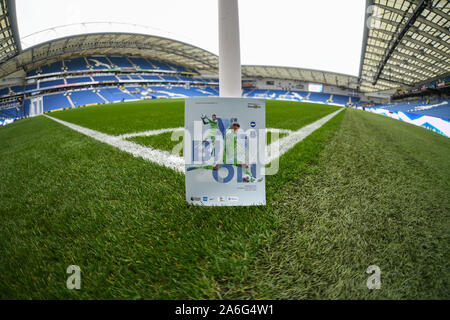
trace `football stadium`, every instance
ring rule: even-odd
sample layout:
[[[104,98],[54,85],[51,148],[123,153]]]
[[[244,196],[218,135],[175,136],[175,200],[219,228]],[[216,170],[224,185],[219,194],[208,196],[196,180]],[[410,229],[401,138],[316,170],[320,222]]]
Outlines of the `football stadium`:
[[[255,206],[207,206],[207,201],[238,201],[234,198],[188,197],[198,205],[187,204],[184,149],[185,105],[192,99],[219,99],[225,80],[221,63],[222,52],[200,46],[197,41],[143,27],[133,21],[117,23],[113,19],[51,25],[41,17],[29,32],[23,31],[38,1],[0,0],[0,299],[147,300],[448,300],[450,295],[450,5],[447,0],[359,0],[360,12],[349,20],[359,21],[357,31],[361,37],[351,42],[344,33],[337,41],[342,45],[323,51],[324,56],[355,54],[356,72],[310,68],[302,58],[295,67],[282,58],[264,66],[255,56],[240,65],[239,97],[265,102],[266,146],[278,145],[281,153],[269,160],[278,162],[278,172],[264,177],[266,204]],[[255,40],[272,51],[274,59],[288,51],[274,44],[277,40],[255,28]],[[317,36],[312,43],[301,38],[305,30],[283,30],[307,52],[324,40]],[[246,30],[244,6],[250,2],[255,12],[269,11],[259,1],[240,0],[242,33]],[[202,114],[202,125],[217,133],[216,115]],[[74,270],[82,271],[78,286],[70,288],[68,279]],[[248,167],[238,164],[249,176],[243,177],[247,189],[256,182]],[[149,9],[141,1],[142,10],[158,11],[163,1],[150,1]],[[217,19],[217,12],[204,13],[196,1],[190,1],[193,9]],[[200,38],[208,38],[209,20],[205,20]],[[174,23],[178,20],[167,13],[160,18]],[[81,20],[93,11],[82,7]],[[121,5],[110,2],[120,16]],[[292,18],[296,13],[288,8],[284,12]],[[185,18],[186,29],[195,17]],[[247,38],[241,38],[243,56]],[[55,9],[54,16],[68,15]],[[234,119],[226,127],[239,126]],[[349,50],[349,41],[359,50]]]

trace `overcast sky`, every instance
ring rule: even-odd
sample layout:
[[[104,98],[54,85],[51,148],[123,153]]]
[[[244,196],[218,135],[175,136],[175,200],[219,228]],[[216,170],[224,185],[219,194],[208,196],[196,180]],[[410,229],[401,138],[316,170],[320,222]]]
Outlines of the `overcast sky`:
[[[240,12],[242,64],[286,66],[315,69],[353,75],[358,75],[362,45],[365,0],[340,0],[239,0]],[[58,38],[63,36],[87,32],[112,31],[133,31],[167,37],[185,42],[218,54],[218,23],[217,0],[73,0],[16,0],[19,31],[25,48],[47,40]],[[85,27],[67,27],[57,33],[53,31],[44,33],[37,36],[25,37],[38,31],[57,26],[82,23],[85,22],[109,22],[138,24],[146,27],[129,27],[122,25],[89,25]]]

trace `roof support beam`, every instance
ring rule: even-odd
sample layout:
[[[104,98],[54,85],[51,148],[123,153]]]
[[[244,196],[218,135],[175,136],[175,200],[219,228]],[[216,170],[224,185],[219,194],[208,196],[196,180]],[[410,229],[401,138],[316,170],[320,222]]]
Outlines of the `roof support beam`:
[[[388,61],[394,52],[397,47],[401,42],[403,38],[410,28],[415,22],[429,4],[431,0],[420,0],[422,1],[418,4],[413,13],[396,38],[390,48],[379,68],[374,79],[373,85],[375,85],[379,79]]]
[[[369,29],[368,22],[370,17],[372,13],[369,12],[369,7],[373,6],[374,2],[374,0],[366,0],[365,13],[364,30],[362,47],[360,63],[360,67],[359,78],[361,79],[362,74],[363,70],[364,60],[366,50],[368,42],[369,33]]]

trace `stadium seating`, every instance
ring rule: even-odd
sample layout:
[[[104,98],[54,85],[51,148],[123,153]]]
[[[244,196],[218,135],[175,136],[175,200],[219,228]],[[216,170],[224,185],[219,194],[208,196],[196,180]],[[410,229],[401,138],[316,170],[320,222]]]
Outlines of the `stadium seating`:
[[[100,94],[106,99],[110,102],[115,102],[132,100],[136,100],[136,98],[129,94],[122,91],[118,88],[114,87],[109,87],[111,88],[106,88],[100,89]]]
[[[87,60],[89,64],[92,68],[92,70],[108,70],[113,69],[110,62],[106,57],[100,57],[102,56],[98,57],[88,57]]]
[[[45,81],[41,81],[39,84],[39,89],[50,89],[55,87],[56,86],[60,86],[65,84],[64,80],[62,79],[56,79],[58,80]]]
[[[119,68],[133,68],[133,65],[128,61],[126,57],[120,57],[110,56],[109,59],[113,64]]]
[[[76,58],[69,60],[65,60],[65,65],[67,69],[67,71],[71,72],[76,71],[84,71],[89,70],[87,66],[86,61],[84,58]]]
[[[163,62],[152,59],[147,59],[140,57],[134,57],[112,56],[108,57],[104,56],[92,56],[90,57],[82,57],[70,59],[71,60],[58,61],[51,64],[45,65],[27,72],[27,77],[43,77],[59,73],[89,71],[108,71],[116,68],[127,69],[132,69],[154,71],[177,73],[198,73],[194,70],[191,70],[187,68],[170,63]]]
[[[72,78],[67,78],[66,80],[68,84],[88,83],[92,82],[91,78],[89,77],[76,77]]]
[[[424,115],[450,120],[450,99],[438,99],[427,102],[426,100],[416,100],[404,102],[401,102],[389,105],[382,105],[378,107],[380,108],[393,111],[410,113]]]
[[[1,96],[5,96],[9,95],[9,88],[3,88],[1,89],[0,90],[0,98]]]
[[[120,80],[130,81],[130,77],[127,75],[119,75],[116,77]]]
[[[0,110],[0,117],[6,119],[16,119],[21,117],[21,111],[16,102],[10,102],[3,108],[5,109]]]
[[[160,76],[152,75],[142,75],[141,77],[145,80],[156,82],[162,82],[163,80]]]
[[[41,67],[42,72],[40,73],[43,74],[50,74],[61,73],[63,70],[63,66],[61,61],[59,61],[49,65],[45,65]]]
[[[149,60],[150,63],[155,66],[156,70],[166,71],[170,71],[171,72],[175,71],[175,70],[169,67],[166,63],[155,60]]]
[[[105,101],[98,95],[90,90],[82,90],[80,91],[75,91],[71,92],[70,98],[76,107],[88,105],[95,104],[105,103]]]
[[[11,90],[13,94],[19,94],[24,92],[24,86],[14,86],[10,88],[10,92]]]
[[[132,57],[128,59],[139,69],[146,70],[151,70],[155,69],[146,59],[142,58],[141,58]]]
[[[178,77],[172,76],[161,76],[162,79],[169,82],[180,82],[180,79],[176,78]]]
[[[54,94],[50,95],[47,95],[43,97],[43,106],[44,112],[48,112],[53,110],[67,108],[71,108],[72,106],[67,98],[64,94]]]
[[[182,76],[178,76],[179,79],[183,82],[194,82],[194,79],[188,77]]]
[[[137,75],[130,75],[129,77],[131,78],[129,79],[141,81],[143,80],[141,76]]]
[[[37,84],[28,84],[30,85],[26,85],[25,88],[25,93],[29,93],[37,89]]]
[[[341,105],[347,105],[349,102],[349,96],[337,95],[333,95],[333,103]]]
[[[118,82],[118,80],[115,76],[109,75],[111,76],[95,76],[93,77],[94,81],[101,82]]]

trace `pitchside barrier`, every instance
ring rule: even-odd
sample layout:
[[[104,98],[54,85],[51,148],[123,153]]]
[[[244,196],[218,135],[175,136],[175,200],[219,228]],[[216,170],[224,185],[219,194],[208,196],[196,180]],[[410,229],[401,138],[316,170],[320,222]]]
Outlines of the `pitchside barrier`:
[[[365,109],[366,111],[382,115],[418,126],[422,127],[426,129],[440,134],[450,138],[450,121],[444,119],[428,116],[411,113],[393,111],[377,108],[369,107]],[[362,106],[357,108],[360,110],[363,110]]]

